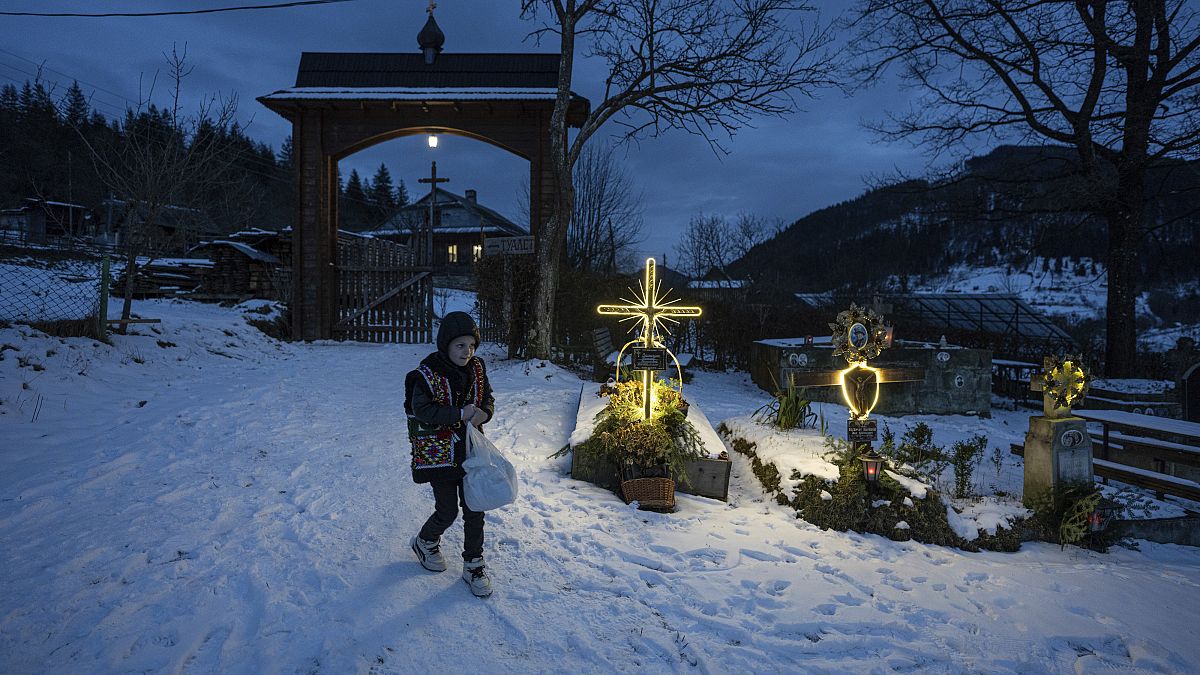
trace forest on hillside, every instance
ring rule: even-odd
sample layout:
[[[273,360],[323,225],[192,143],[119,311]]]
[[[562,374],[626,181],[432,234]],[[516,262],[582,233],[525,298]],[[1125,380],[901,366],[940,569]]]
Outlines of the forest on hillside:
[[[0,88],[0,209],[21,207],[27,198],[82,205],[102,217],[105,198],[128,199],[102,167],[128,165],[130,146],[149,138],[153,147],[177,149],[182,153],[202,143],[217,157],[210,165],[207,178],[181,190],[174,205],[200,210],[218,232],[229,232],[248,227],[275,229],[292,226],[294,183],[291,140],[287,138],[278,151],[246,134],[236,121],[215,116],[193,120],[197,123],[185,133],[168,109],[151,104],[108,118],[94,107],[76,82],[63,93],[48,89],[42,81],[27,81],[19,87],[10,83]],[[380,226],[396,209],[409,201],[404,181],[394,184],[387,166],[382,164],[371,178],[362,178],[355,170],[340,183],[342,224],[345,229],[366,230]]]
[[[965,162],[958,172],[936,180],[911,180],[873,189],[856,198],[817,211],[798,220],[770,240],[760,243],[729,267],[730,275],[753,279],[760,287],[776,292],[806,292],[880,290],[906,291],[912,280],[946,273],[952,265],[1025,267],[1034,259],[1103,261],[1107,255],[1104,222],[1087,210],[1089,196],[1081,185],[1069,152],[1056,148],[1003,147]],[[1154,286],[1194,282],[1200,276],[1195,261],[1200,245],[1200,162],[1171,162],[1155,167],[1151,173],[1147,230],[1138,258],[1140,280]]]

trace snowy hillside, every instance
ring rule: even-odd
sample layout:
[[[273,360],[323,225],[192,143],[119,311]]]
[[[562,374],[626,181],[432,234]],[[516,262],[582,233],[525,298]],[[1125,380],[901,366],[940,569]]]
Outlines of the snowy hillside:
[[[1033,307],[1048,316],[1057,317],[1070,324],[1088,321],[1103,321],[1107,299],[1107,282],[1103,264],[1089,259],[1064,260],[1059,268],[1052,262],[1037,258],[1024,268],[1016,269],[1003,266],[974,267],[962,265],[955,266],[947,274],[916,281],[910,288],[916,293],[995,293],[1016,294]],[[1138,299],[1136,309],[1140,323],[1150,325],[1138,332],[1139,347],[1153,351],[1165,351],[1174,347],[1179,337],[1189,337],[1200,342],[1200,315],[1184,322],[1166,321],[1156,316],[1148,300],[1149,292],[1143,292]],[[1173,295],[1183,298],[1195,293],[1195,287],[1174,288]]]
[[[455,572],[427,573],[413,559],[407,542],[433,507],[427,488],[410,482],[401,379],[430,346],[274,342],[246,323],[263,316],[251,305],[229,309],[183,302],[137,302],[136,312],[163,322],[105,343],[49,337],[19,325],[0,329],[0,668],[11,673],[202,672],[242,673],[879,672],[1197,672],[1200,662],[1194,627],[1200,619],[1200,550],[1142,542],[1139,550],[1116,547],[1108,554],[1029,543],[1017,554],[976,553],[816,529],[763,496],[744,459],[734,453],[729,504],[680,494],[677,514],[634,511],[605,490],[566,478],[566,459],[547,460],[571,435],[581,380],[547,363],[506,361],[495,346],[484,348],[496,392],[497,416],[486,432],[516,463],[522,487],[518,502],[488,516],[485,552],[497,591],[486,601],[473,597]],[[714,422],[747,415],[766,400],[743,373],[700,373],[685,392]],[[1023,413],[999,411],[993,419],[925,417],[944,443],[980,430],[1001,448],[1024,432]],[[981,468],[981,481],[1012,482],[1020,467],[1008,456],[1002,473]],[[461,525],[446,534],[447,552],[461,547]],[[900,429],[917,419],[884,420]],[[838,409],[824,411],[836,428]]]

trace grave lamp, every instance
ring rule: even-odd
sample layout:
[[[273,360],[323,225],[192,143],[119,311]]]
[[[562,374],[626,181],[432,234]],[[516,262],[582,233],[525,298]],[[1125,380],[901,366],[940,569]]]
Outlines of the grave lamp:
[[[1102,499],[1098,505],[1095,511],[1088,516],[1088,528],[1090,532],[1094,533],[1106,530],[1121,508],[1116,503],[1106,499]]]
[[[860,457],[863,467],[864,475],[869,487],[873,487],[877,483],[884,464],[884,459],[875,454],[873,450],[868,449],[868,451]]]

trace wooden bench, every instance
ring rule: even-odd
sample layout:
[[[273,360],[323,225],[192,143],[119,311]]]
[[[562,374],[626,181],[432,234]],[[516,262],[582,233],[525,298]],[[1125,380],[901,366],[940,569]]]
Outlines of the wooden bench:
[[[1152,490],[1160,500],[1167,494],[1200,502],[1200,483],[1189,478],[1173,475],[1176,465],[1189,468],[1200,468],[1200,424],[1155,416],[1115,410],[1075,410],[1074,414],[1088,421],[1101,424],[1102,432],[1089,432],[1095,446],[1093,465],[1094,474],[1106,482],[1110,479]],[[1012,454],[1023,455],[1023,445],[1012,444]]]
[[[1157,498],[1163,501],[1165,493],[1195,501],[1200,502],[1200,483],[1154,471],[1150,471],[1099,459],[1093,459],[1094,474],[1106,480],[1111,479],[1154,491]]]
[[[619,350],[614,347],[609,329],[600,327],[592,330],[593,347],[592,351],[594,364],[593,369],[593,377],[594,381],[602,382],[615,375]],[[674,356],[679,363],[680,370],[686,373],[693,359],[693,354],[682,353]],[[630,358],[628,354],[622,357],[622,365],[628,365]],[[668,371],[674,371],[672,362],[668,367]],[[675,377],[672,373],[669,377]]]
[[[614,348],[609,330],[603,326],[592,330],[593,350],[593,381],[602,382],[615,375],[616,360],[619,354]]]
[[[1093,473],[1106,482],[1110,479],[1154,491],[1156,498],[1162,500],[1165,494],[1169,494],[1200,502],[1200,484],[1189,480],[1172,476],[1159,472],[1142,469],[1100,459],[1093,458]],[[1022,444],[1011,444],[1010,449],[1011,454],[1024,457],[1024,449]]]
[[[1131,435],[1120,432],[1110,432],[1106,440],[1102,434],[1093,432],[1089,434],[1093,441],[1100,449],[1099,458],[1109,461],[1112,451],[1126,451],[1147,457],[1152,461],[1155,471],[1166,473],[1165,463],[1169,462],[1194,467],[1200,467],[1200,448],[1146,436]]]

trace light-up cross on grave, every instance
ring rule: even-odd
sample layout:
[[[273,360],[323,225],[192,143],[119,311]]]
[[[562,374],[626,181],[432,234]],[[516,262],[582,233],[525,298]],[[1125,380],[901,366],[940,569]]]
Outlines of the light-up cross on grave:
[[[598,305],[597,310],[600,315],[623,316],[622,321],[630,320],[637,321],[629,332],[640,330],[640,335],[623,346],[618,357],[617,375],[619,380],[621,359],[626,348],[639,343],[643,349],[661,349],[673,359],[678,369],[678,361],[662,342],[660,337],[664,332],[669,334],[665,322],[679,323],[675,317],[696,317],[701,315],[701,307],[676,305],[680,300],[666,300],[668,292],[660,295],[654,258],[647,258],[645,265],[644,278],[633,300],[622,298],[627,304],[623,305]],[[651,417],[654,368],[638,369],[635,362],[634,367],[642,372],[642,397],[644,419]]]
[[[923,368],[879,368],[868,365],[868,361],[878,356],[882,350],[890,346],[889,328],[884,324],[883,317],[872,308],[858,306],[852,303],[849,309],[838,314],[836,322],[829,324],[833,332],[831,338],[835,356],[844,356],[848,367],[839,371],[789,374],[788,378],[795,387],[839,386],[850,413],[847,428],[847,440],[859,448],[869,448],[878,435],[876,420],[869,419],[869,415],[879,401],[880,384],[920,381],[926,376]]]

